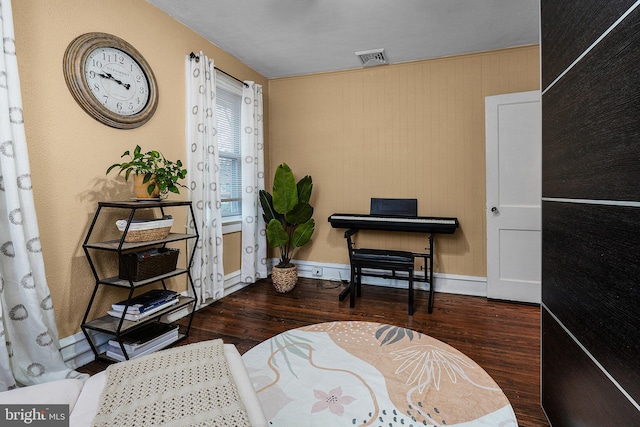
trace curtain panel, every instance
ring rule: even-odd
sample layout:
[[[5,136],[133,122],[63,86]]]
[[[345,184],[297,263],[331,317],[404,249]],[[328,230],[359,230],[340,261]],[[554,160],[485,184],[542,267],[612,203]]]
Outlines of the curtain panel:
[[[0,392],[23,385],[29,385],[67,378],[88,378],[86,374],[80,374],[66,367],[60,354],[58,334],[50,292],[46,281],[44,264],[33,196],[28,154],[22,111],[22,104],[13,27],[11,1],[1,0],[0,5],[0,22],[3,52],[0,56]]]
[[[260,278],[267,278],[267,267],[266,262],[267,248],[265,224],[259,201],[259,190],[264,189],[264,154],[262,86],[248,80],[243,88],[243,99],[241,111],[241,150],[243,159],[242,166],[242,243],[241,282],[246,283],[253,283]]]
[[[196,247],[191,239],[189,245],[190,253],[194,253],[192,276],[198,300],[196,309],[224,296],[223,240],[222,235],[221,201],[219,187],[219,156],[216,126],[216,76],[213,61],[201,52],[193,58],[186,56],[187,78],[187,176],[190,198],[194,206],[195,224],[187,224],[188,231],[193,232],[193,226],[197,227],[200,237]]]

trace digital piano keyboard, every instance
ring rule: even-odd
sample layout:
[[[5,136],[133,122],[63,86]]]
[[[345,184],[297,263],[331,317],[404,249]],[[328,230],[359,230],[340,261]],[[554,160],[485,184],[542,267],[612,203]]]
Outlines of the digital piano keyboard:
[[[459,225],[457,218],[440,217],[400,216],[388,216],[364,214],[353,214],[335,213],[327,218],[333,228],[367,230],[376,230],[401,231],[427,233],[453,234]]]

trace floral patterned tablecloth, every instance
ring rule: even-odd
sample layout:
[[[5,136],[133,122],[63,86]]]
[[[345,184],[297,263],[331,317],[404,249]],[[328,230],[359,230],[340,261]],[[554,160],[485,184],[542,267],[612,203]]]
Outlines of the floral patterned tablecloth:
[[[267,418],[272,426],[311,426],[326,427],[349,426],[410,426],[439,425],[516,427],[517,423],[512,407],[504,394],[492,378],[472,360],[451,346],[416,331],[385,324],[355,321],[322,323],[284,332],[256,346],[242,356]]]

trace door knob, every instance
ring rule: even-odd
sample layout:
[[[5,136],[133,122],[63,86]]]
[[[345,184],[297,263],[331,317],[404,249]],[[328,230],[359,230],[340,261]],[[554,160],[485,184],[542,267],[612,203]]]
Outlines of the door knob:
[[[491,208],[491,212],[495,214],[495,213],[499,213],[499,211],[497,207],[495,206]]]

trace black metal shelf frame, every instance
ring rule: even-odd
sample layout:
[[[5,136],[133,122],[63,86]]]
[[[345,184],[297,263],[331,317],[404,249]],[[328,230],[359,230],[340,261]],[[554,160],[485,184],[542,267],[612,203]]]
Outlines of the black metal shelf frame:
[[[83,244],[83,249],[95,280],[94,288],[82,321],[81,328],[97,360],[103,360],[109,362],[115,361],[99,351],[89,331],[101,332],[113,335],[115,340],[118,341],[126,359],[130,359],[120,337],[124,333],[154,321],[159,321],[161,317],[192,305],[188,323],[185,328],[185,332],[180,334],[177,340],[167,344],[168,346],[187,337],[190,330],[197,303],[197,298],[191,272],[194,255],[194,251],[189,255],[186,268],[177,268],[173,271],[140,281],[126,280],[115,277],[101,278],[95,265],[91,251],[105,251],[117,253],[119,263],[123,254],[139,248],[158,246],[165,247],[169,243],[196,239],[192,247],[196,247],[200,236],[195,226],[195,234],[171,233],[164,239],[133,243],[125,242],[125,237],[131,223],[138,211],[158,209],[164,217],[166,208],[177,207],[187,207],[191,219],[195,224],[195,217],[191,201],[154,201],[150,202],[127,201],[123,202],[99,202]],[[125,309],[122,317],[118,318],[107,315],[88,321],[98,290],[102,285],[129,289],[127,300],[131,300],[136,289],[154,283],[160,282],[165,290],[167,288],[165,280],[184,274],[187,275],[188,283],[195,297],[188,297],[180,296],[178,303],[138,321],[129,321],[124,318]],[[95,227],[104,208],[112,208],[130,210],[127,225],[120,239],[100,242],[90,242]]]

